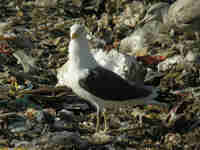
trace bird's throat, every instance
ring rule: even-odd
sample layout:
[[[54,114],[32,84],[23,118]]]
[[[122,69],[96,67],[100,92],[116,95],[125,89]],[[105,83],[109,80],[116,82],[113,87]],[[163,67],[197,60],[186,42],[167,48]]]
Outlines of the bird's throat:
[[[69,62],[70,60],[72,65],[73,63],[73,67],[77,69],[87,69],[97,65],[96,61],[92,55],[89,50],[88,40],[86,39],[82,39],[76,38],[78,39],[74,39],[70,41],[69,48]]]

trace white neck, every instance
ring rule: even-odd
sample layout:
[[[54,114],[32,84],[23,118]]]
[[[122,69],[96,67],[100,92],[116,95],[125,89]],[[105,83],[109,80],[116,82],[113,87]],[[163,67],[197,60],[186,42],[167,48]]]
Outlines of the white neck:
[[[80,38],[73,39],[70,41],[69,48],[69,58],[70,64],[73,70],[76,69],[80,70],[81,69],[87,69],[92,68],[97,66],[97,62],[96,61],[92,55],[89,51],[89,49],[88,40],[84,37],[78,37]]]

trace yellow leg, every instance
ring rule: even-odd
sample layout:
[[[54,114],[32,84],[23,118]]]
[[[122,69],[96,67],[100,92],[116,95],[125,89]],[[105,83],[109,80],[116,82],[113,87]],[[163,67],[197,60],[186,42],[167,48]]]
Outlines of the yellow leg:
[[[108,119],[106,111],[106,109],[103,110],[104,124],[104,132],[108,131],[109,127]]]
[[[97,107],[97,113],[96,120],[97,118],[96,125],[96,132],[98,132],[100,128],[100,111]]]

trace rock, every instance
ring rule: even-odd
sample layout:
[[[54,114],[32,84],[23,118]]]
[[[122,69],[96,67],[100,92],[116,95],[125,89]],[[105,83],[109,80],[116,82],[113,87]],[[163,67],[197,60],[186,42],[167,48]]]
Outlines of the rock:
[[[30,55],[28,55],[27,56],[26,51],[22,50],[19,50],[15,52],[14,51],[13,55],[18,61],[18,63],[22,64],[24,71],[25,72],[33,72],[33,71],[38,69],[35,64],[36,61],[37,60]]]
[[[184,60],[182,56],[180,55],[176,55],[174,56],[169,58],[162,62],[158,64],[158,71],[160,72],[169,70],[173,65],[178,64],[184,62]]]
[[[136,29],[136,30],[131,36],[127,37],[121,41],[120,46],[120,47],[123,51],[127,51],[132,53],[130,54],[134,54],[139,51],[144,49],[148,49],[150,44],[155,41],[160,41],[160,43],[162,43],[166,42],[170,39],[168,35],[172,28],[173,29],[181,31],[190,33],[191,32],[196,32],[196,33],[200,31],[199,24],[200,12],[198,11],[200,4],[199,0],[198,2],[194,0],[189,1],[185,0],[178,0],[170,6],[168,3],[158,3],[153,5],[148,9],[146,14],[144,18],[140,23],[146,23],[140,28]],[[197,39],[199,39],[199,35],[197,33],[196,35]]]
[[[135,27],[136,25],[139,21],[142,15],[143,17],[145,10],[144,4],[141,2],[137,1],[134,1],[130,4],[125,5],[125,9],[124,10],[120,15],[121,16],[115,16],[114,22],[119,29],[123,26],[125,25],[129,27]]]
[[[146,35],[145,31],[144,33],[142,29],[139,29],[135,31],[132,35],[125,38],[121,41],[120,46],[120,50],[121,52],[125,52],[130,54],[133,55],[139,51],[142,50],[146,49],[146,44],[145,44],[147,40],[145,37],[145,33]]]
[[[171,44],[171,40],[170,40],[168,35],[161,33],[161,32],[163,29],[162,23],[158,21],[153,21],[153,22],[146,24],[141,28],[136,29],[134,33],[133,33],[129,36],[123,39],[120,44],[120,51],[127,52],[131,55],[135,55],[137,53],[141,51],[148,51],[150,46],[151,45],[156,42],[164,43],[169,44]]]
[[[190,1],[184,0],[177,0],[176,2],[171,5],[170,5],[167,3],[158,3],[151,6],[143,20],[144,21],[147,23],[148,22],[155,21],[155,20],[160,22],[164,28],[162,26],[162,32],[165,32],[169,30],[167,29],[173,29],[171,28],[184,32],[195,32],[200,31],[199,24],[200,12],[198,11],[199,9],[200,3],[199,1],[191,0]]]
[[[12,22],[0,22],[0,43],[5,43],[6,40],[11,40],[16,38],[16,35],[11,31],[12,29]]]
[[[200,56],[198,52],[188,51],[188,52],[185,57],[183,57],[180,55],[176,55],[167,59],[164,61],[158,64],[158,71],[160,72],[169,70],[173,65],[182,63],[183,64],[198,63],[200,62]]]
[[[170,5],[168,3],[160,2],[158,3],[157,3],[153,5],[148,9],[146,14],[144,18],[141,22],[143,22],[147,23],[147,22],[156,20],[162,22],[162,23],[166,23],[165,17],[167,16]]]
[[[89,138],[88,136],[88,141],[93,144],[106,144],[112,142],[114,140],[113,136],[109,135],[102,131],[101,132],[97,132],[91,136]]]
[[[64,131],[60,132],[57,132],[51,133],[50,132],[48,142],[51,142],[53,144],[68,144],[70,145],[76,143],[76,144],[80,144],[81,142],[80,135],[76,133]]]
[[[165,135],[164,139],[164,143],[168,145],[167,146],[169,149],[173,147],[175,145],[179,145],[180,148],[181,146],[181,141],[182,143],[181,135],[178,133],[169,133]]]
[[[195,62],[200,63],[200,56],[199,52],[188,51],[188,52],[185,57],[185,60],[189,62]]]
[[[165,3],[158,3],[156,4],[155,4],[148,9],[147,13],[142,21],[139,22],[142,23],[146,23],[145,25],[140,28],[138,28],[129,36],[123,39],[120,44],[120,51],[123,51],[128,52],[132,55],[140,51],[146,51],[149,47],[150,44],[157,40],[165,41],[166,37],[162,35],[161,36],[161,31],[166,27],[162,24],[166,21],[163,20],[164,17],[167,13],[169,6],[169,4]]]
[[[64,109],[62,109],[62,110],[58,112],[58,116],[61,118],[66,121],[72,121],[74,117],[74,113],[71,111]]]
[[[36,6],[43,7],[55,7],[57,2],[57,0],[36,0],[35,3]]]
[[[168,26],[173,27],[180,30],[184,32],[191,32],[200,31],[199,25],[200,21],[200,13],[199,9],[200,5],[200,1],[192,0],[189,1],[185,0],[177,0],[169,9],[167,17],[167,22]]]
[[[0,22],[0,35],[2,35],[9,29],[10,25],[10,23],[6,22]]]

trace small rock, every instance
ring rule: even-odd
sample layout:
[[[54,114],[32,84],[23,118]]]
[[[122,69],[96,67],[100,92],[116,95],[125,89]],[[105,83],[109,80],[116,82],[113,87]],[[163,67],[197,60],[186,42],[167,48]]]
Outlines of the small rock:
[[[165,23],[165,18],[168,13],[168,10],[170,6],[168,3],[162,2],[158,2],[160,3],[156,3],[153,5],[148,9],[146,14],[143,20],[143,21],[147,22],[155,20],[160,21],[164,23]]]
[[[58,112],[59,117],[67,121],[72,121],[74,117],[74,113],[71,111],[64,109],[62,109],[62,110]]]
[[[55,7],[57,2],[57,0],[36,0],[35,3],[36,6],[45,7]]]
[[[200,60],[200,56],[198,52],[195,52],[189,51],[185,57],[185,60],[191,62],[198,62],[199,64]]]
[[[25,51],[23,50],[19,50],[15,52],[14,51],[13,55],[18,61],[18,63],[22,64],[24,71],[25,72],[30,72],[36,70],[37,68],[35,65],[36,59],[31,56],[32,55],[27,55]]]
[[[168,133],[165,137],[164,143],[166,143],[169,149],[170,148],[171,148],[176,145],[176,146],[180,144],[181,147],[181,143],[182,139],[181,141],[181,135],[178,133],[174,134],[176,133]]]
[[[146,49],[149,49],[149,46],[153,43],[158,40],[162,43],[170,42],[169,38],[167,35],[161,34],[163,31],[167,31],[167,27],[164,24],[165,21],[164,18],[167,14],[169,6],[169,4],[165,3],[159,3],[154,5],[147,11],[147,13],[143,20],[142,20],[138,23],[147,23],[142,26],[143,27],[138,28],[129,36],[125,38],[121,41],[120,46],[121,51],[127,51],[131,54],[133,55],[139,51]]]
[[[169,58],[162,62],[158,64],[158,70],[159,72],[166,71],[172,67],[173,65],[178,64],[184,62],[184,60],[182,56],[180,55],[176,55],[174,56]]]
[[[80,137],[81,136],[76,133],[64,131],[60,132],[55,132],[51,134],[50,134],[49,138],[49,142],[51,142],[55,144],[73,144],[77,143],[75,144],[80,144],[81,140]]]
[[[141,17],[142,16],[144,15],[145,9],[144,4],[142,2],[136,1],[134,1],[130,4],[125,5],[125,9],[124,12],[122,12],[120,16],[116,16],[114,20],[114,22],[118,28],[120,28],[125,25],[129,27],[135,27],[137,23]]]
[[[113,137],[104,133],[103,131],[99,131],[101,132],[97,132],[90,137],[88,138],[90,139],[88,139],[90,143],[95,144],[105,144],[111,142],[113,139]]]
[[[11,23],[7,22],[0,22],[0,35],[4,35],[4,33],[8,31],[8,30],[11,26]]]
[[[133,55],[137,52],[141,50],[147,49],[146,48],[145,42],[146,44],[145,32],[141,29],[136,30],[132,35],[131,35],[123,39],[120,44],[120,51],[125,52],[127,52],[131,54],[132,55]]]

